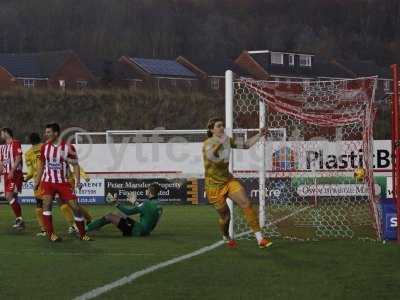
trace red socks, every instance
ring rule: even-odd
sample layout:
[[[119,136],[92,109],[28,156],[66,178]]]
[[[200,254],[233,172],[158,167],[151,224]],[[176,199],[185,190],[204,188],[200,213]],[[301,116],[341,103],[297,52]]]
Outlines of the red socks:
[[[86,232],[85,229],[85,225],[84,218],[82,217],[75,217],[75,223],[79,231],[80,234],[80,238],[81,237],[85,236]]]
[[[53,227],[52,216],[52,212],[50,211],[43,211],[43,219],[44,227],[46,231],[48,237],[50,238],[54,231]]]
[[[43,219],[44,227],[49,238],[50,238],[54,231],[53,227],[52,216],[52,212],[50,211],[43,211]],[[82,237],[86,235],[85,227],[84,218],[79,217],[75,217],[75,223],[79,231],[80,235],[80,237]]]
[[[18,200],[14,198],[10,201],[10,205],[16,217],[16,218],[20,218],[22,215],[21,207],[18,201],[16,201]]]

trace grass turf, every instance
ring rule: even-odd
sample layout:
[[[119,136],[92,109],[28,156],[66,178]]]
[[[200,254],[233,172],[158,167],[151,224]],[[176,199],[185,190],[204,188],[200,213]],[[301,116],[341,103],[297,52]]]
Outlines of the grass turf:
[[[400,288],[400,247],[396,245],[354,240],[347,241],[297,242],[276,240],[273,246],[267,249],[258,249],[253,241],[242,240],[234,251],[223,247],[147,275],[130,284],[111,291],[98,298],[103,299],[242,299],[397,299]],[[34,237],[37,230],[33,206],[24,206],[25,220],[31,220],[23,233],[15,233],[10,228],[13,218],[9,207],[0,205],[0,299],[68,299],[152,265],[193,251],[211,244],[219,239],[216,214],[210,206],[166,206],[162,220],[152,236],[144,238],[123,238],[111,225],[96,233],[96,242],[85,243],[65,234],[67,228],[56,207],[54,216],[57,231],[66,238],[62,243],[52,244],[43,238]],[[89,207],[94,216],[98,217],[113,209],[109,207]]]

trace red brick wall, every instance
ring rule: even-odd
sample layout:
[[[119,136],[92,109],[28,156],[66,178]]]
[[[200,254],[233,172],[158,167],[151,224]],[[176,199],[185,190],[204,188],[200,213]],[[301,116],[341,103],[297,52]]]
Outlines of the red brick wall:
[[[199,80],[182,79],[176,78],[178,79],[168,78],[153,78],[152,81],[152,87],[157,88],[171,90],[171,91],[176,90],[198,90],[200,85]]]
[[[48,80],[35,80],[35,88],[47,88],[48,86]]]
[[[76,81],[86,81],[89,87],[93,87],[95,84],[95,80],[93,76],[90,72],[81,62],[77,56],[71,54],[60,68],[49,80],[49,85],[54,88],[60,88],[59,80],[65,80],[65,87],[68,89],[74,89],[79,87]]]
[[[16,84],[15,80],[11,74],[4,69],[5,68],[0,67],[0,89],[7,89],[17,85]]]
[[[98,80],[97,85],[98,88],[106,89],[113,88],[130,89],[134,90],[137,89],[142,88],[145,86],[143,81],[141,80],[114,80],[106,83],[101,81],[102,80]]]
[[[248,52],[245,51],[240,54],[240,56],[235,60],[235,64],[252,75],[255,79],[266,80],[270,79],[270,77],[266,70],[255,61]]]
[[[144,82],[140,80],[124,80],[125,86],[129,88],[130,89],[134,90],[136,89],[143,88],[144,86]]]

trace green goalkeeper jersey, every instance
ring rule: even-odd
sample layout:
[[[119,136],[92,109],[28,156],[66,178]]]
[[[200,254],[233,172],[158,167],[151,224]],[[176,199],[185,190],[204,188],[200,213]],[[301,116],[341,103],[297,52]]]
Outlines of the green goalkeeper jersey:
[[[154,197],[144,201],[140,204],[136,206],[130,206],[118,204],[117,208],[125,214],[130,215],[140,214],[139,222],[136,222],[134,226],[134,230],[140,230],[140,235],[148,235],[152,231],[153,231],[157,224],[162,214],[162,208],[159,203],[158,198]]]

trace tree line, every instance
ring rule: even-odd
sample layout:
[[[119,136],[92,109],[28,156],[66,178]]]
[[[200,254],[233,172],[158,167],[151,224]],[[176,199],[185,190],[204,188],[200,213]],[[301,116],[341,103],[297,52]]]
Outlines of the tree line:
[[[203,0],[53,0],[32,1],[28,0],[0,0],[0,52],[28,52],[71,49],[84,56],[118,57],[123,54],[146,57],[172,58],[183,55],[202,63],[212,62],[235,57],[244,49],[269,49],[308,52],[341,59],[372,60],[383,66],[400,60],[400,1],[396,0]]]

